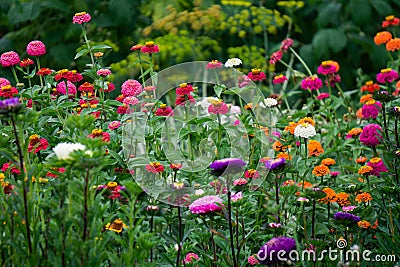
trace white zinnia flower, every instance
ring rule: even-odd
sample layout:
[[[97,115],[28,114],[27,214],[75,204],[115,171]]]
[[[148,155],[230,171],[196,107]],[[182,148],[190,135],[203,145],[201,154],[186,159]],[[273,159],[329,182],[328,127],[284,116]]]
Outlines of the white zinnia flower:
[[[224,66],[226,67],[230,67],[230,68],[232,67],[241,65],[242,63],[241,59],[237,58],[231,58],[227,60]]]
[[[299,137],[307,138],[312,137],[316,135],[316,132],[314,126],[308,123],[302,123],[295,127],[294,134],[294,136]]]
[[[202,189],[198,189],[194,191],[195,195],[198,196],[203,195],[204,194],[204,190]]]
[[[83,145],[79,143],[58,143],[53,149],[54,153],[56,154],[57,158],[61,160],[65,160],[70,158],[70,153],[77,150],[84,150],[86,147]]]
[[[267,98],[265,99],[264,100],[264,101],[260,103],[260,105],[262,108],[266,108],[266,107],[270,108],[276,106],[278,103],[276,99],[272,98]]]

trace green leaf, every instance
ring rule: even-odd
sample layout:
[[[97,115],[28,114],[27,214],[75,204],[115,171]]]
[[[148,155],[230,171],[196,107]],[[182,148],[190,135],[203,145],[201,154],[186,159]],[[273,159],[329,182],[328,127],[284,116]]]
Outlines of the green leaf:
[[[90,50],[94,51],[97,50],[95,51],[106,49],[110,49],[113,47],[106,45],[96,45],[90,48],[92,49]]]
[[[224,91],[226,89],[225,86],[221,85],[215,85],[214,87],[214,91],[218,98],[220,98],[220,96],[223,90]]]
[[[60,11],[64,11],[69,9],[69,6],[62,1],[56,0],[49,0],[51,1],[46,1],[41,4],[44,8],[45,7],[58,10]]]
[[[81,50],[75,55],[74,59],[77,59],[84,55],[85,55],[90,52],[89,51],[88,49],[83,49]]]
[[[347,6],[347,11],[352,15],[353,19],[354,22],[359,25],[364,25],[362,24],[368,23],[371,18],[371,16],[372,10],[371,5],[368,1],[362,0],[351,0]]]
[[[320,9],[316,21],[319,26],[319,28],[322,28],[329,25],[331,23],[338,25],[340,21],[339,19],[341,14],[340,13],[343,4],[335,2],[331,2],[330,4],[324,5],[322,9]]]
[[[321,223],[316,223],[315,228],[315,234],[318,235],[325,235],[329,233],[329,229],[328,228],[325,224]]]
[[[371,0],[371,4],[378,13],[382,16],[386,16],[391,14],[392,13],[392,9],[390,5],[385,1],[381,0]]]

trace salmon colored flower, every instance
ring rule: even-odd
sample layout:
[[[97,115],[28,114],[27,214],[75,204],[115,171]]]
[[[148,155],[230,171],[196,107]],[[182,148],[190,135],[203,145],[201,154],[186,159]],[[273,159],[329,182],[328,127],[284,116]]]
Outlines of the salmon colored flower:
[[[83,83],[83,84],[79,86],[78,90],[80,91],[89,92],[93,92],[94,90],[94,85],[88,82],[87,82]]]
[[[373,100],[372,94],[366,94],[368,95],[364,95],[361,97],[359,102],[362,104],[367,102],[371,100]]]
[[[361,203],[366,203],[372,201],[373,199],[369,193],[365,192],[358,194],[355,199],[356,202]]]
[[[367,158],[362,156],[360,158],[359,156],[356,160],[356,163],[365,163],[367,160]]]
[[[155,173],[155,174],[164,172],[164,166],[159,162],[150,162],[150,163],[146,165],[146,170],[151,173]]]
[[[47,68],[43,68],[39,69],[36,73],[36,75],[42,76],[51,74],[53,71],[51,69]]]
[[[132,51],[140,51],[143,46],[144,45],[139,44],[135,44],[137,45],[133,45],[130,49]]]
[[[370,166],[361,166],[358,171],[358,174],[370,174],[370,172],[374,169]]]
[[[110,134],[106,132],[104,132],[100,129],[96,129],[92,130],[91,134],[88,135],[88,137],[93,139],[97,138],[101,138],[102,140],[102,141],[106,142],[110,142]]]
[[[170,166],[171,169],[175,171],[177,171],[183,167],[183,165],[181,164],[171,163]]]
[[[380,89],[379,85],[370,80],[370,81],[365,82],[364,86],[361,87],[361,91],[364,92],[366,91],[370,93],[374,93],[374,92],[379,90]]]
[[[378,45],[385,44],[392,39],[392,34],[390,32],[386,31],[381,31],[383,32],[379,32],[375,35],[374,40],[375,44]]]
[[[371,227],[371,226],[370,222],[369,222],[365,220],[362,220],[357,223],[360,228],[367,229],[370,227]]]
[[[22,60],[21,60],[19,64],[21,66],[19,67],[25,68],[29,67],[29,66],[34,64],[34,61],[31,59],[27,58]]]
[[[346,134],[345,138],[348,139],[355,137],[357,137],[362,133],[362,129],[360,128],[353,128]]]

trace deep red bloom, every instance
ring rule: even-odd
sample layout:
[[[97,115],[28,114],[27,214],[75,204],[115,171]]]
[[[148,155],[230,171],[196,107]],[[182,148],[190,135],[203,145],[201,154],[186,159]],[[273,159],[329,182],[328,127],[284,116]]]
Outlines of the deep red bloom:
[[[16,95],[18,94],[18,90],[10,85],[4,85],[6,86],[2,86],[0,90],[0,96],[6,98],[11,98]]]
[[[158,116],[173,116],[174,114],[174,113],[171,107],[169,107],[164,104],[163,104],[155,111],[155,115]]]
[[[39,69],[36,73],[36,75],[42,76],[52,74],[53,71],[51,69],[47,68],[43,68]]]
[[[24,68],[34,64],[34,61],[31,59],[27,58],[22,60],[21,59],[20,66],[21,67],[23,67]]]

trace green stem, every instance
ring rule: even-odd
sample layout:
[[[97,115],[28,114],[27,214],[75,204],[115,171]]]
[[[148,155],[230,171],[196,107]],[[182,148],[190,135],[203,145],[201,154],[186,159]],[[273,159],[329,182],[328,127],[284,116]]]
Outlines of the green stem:
[[[90,58],[91,56],[92,67],[94,70],[95,64],[94,59],[90,44],[89,40],[88,40],[84,24],[81,24],[83,35],[85,42],[87,46],[88,51],[89,49]]]
[[[36,57],[36,61],[38,70],[42,69],[41,68],[39,57]],[[44,85],[43,80],[43,79],[42,75],[39,75],[41,87],[43,87],[43,83]]]
[[[312,76],[312,73],[309,68],[305,62],[296,52],[292,47],[289,48],[290,50],[300,62],[303,65],[307,72],[309,76]]]
[[[11,66],[12,73],[17,84],[19,83],[19,81],[15,70],[14,66]]]

